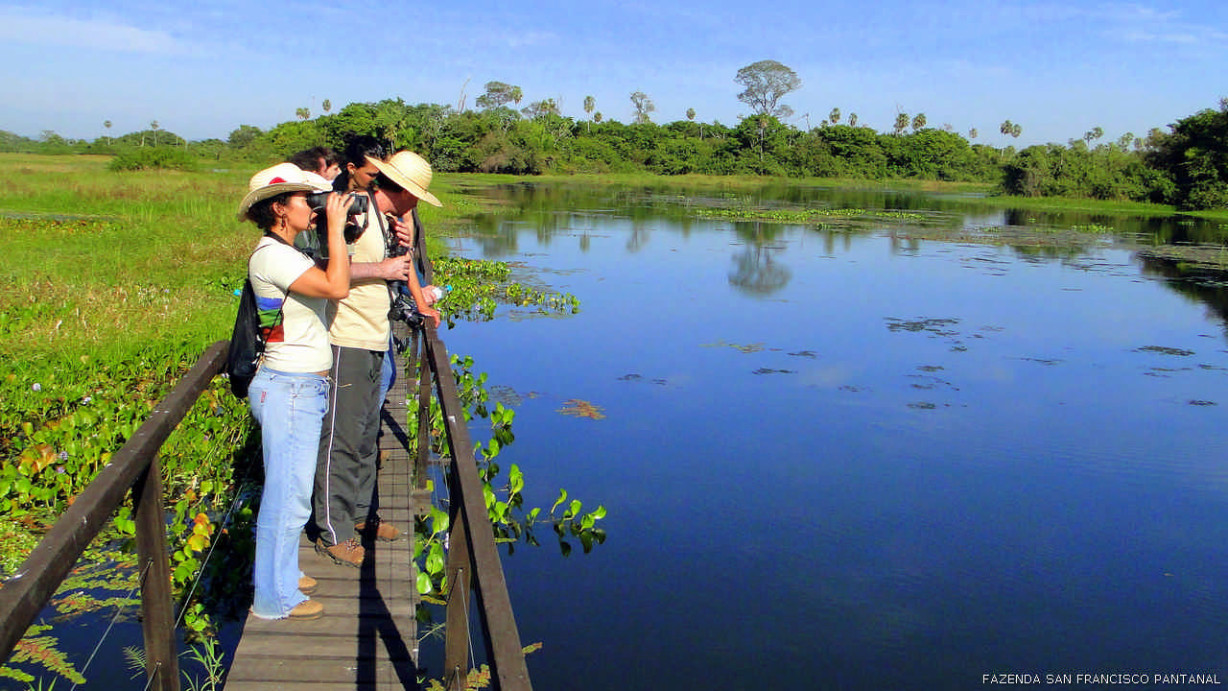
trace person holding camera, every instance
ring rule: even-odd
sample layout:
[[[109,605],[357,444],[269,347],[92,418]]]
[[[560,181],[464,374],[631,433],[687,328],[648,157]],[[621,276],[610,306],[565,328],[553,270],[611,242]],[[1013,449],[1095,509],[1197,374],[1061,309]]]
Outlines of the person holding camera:
[[[333,365],[326,323],[327,302],[348,296],[350,272],[343,235],[349,201],[337,194],[330,195],[323,208],[330,259],[323,267],[292,246],[296,236],[312,227],[315,211],[307,201],[308,193],[321,191],[297,166],[286,162],[254,174],[239,208],[238,218],[253,221],[264,234],[248,259],[248,271],[266,344],[261,363],[248,389],[249,406],[261,429],[265,478],[256,526],[253,615],[270,619],[314,619],[323,615],[323,605],[308,598],[316,583],[298,569],[298,537],[310,515],[312,482],[319,436],[329,392],[328,372]]]
[[[372,162],[383,157],[383,148],[371,137],[357,137],[345,148],[343,172],[334,182],[334,189],[368,195],[372,201],[358,225],[365,229],[352,245],[350,296],[337,302],[329,336],[332,345],[334,393],[330,397],[320,438],[313,497],[315,549],[338,564],[360,567],[366,554],[358,538],[359,531],[367,528],[376,539],[391,540],[399,538],[400,530],[370,514],[378,459],[377,441],[380,409],[379,386],[391,336],[389,313],[391,303],[387,281],[407,280],[412,270],[409,256],[389,257],[388,242],[398,234],[387,226],[378,208],[378,195],[369,191],[379,170]]]

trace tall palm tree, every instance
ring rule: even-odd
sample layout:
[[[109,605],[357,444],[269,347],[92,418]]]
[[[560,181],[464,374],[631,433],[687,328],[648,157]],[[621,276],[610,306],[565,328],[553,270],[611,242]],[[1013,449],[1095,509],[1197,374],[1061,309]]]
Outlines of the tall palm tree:
[[[909,126],[910,120],[909,116],[905,113],[902,112],[897,114],[894,125],[894,133],[898,136]]]

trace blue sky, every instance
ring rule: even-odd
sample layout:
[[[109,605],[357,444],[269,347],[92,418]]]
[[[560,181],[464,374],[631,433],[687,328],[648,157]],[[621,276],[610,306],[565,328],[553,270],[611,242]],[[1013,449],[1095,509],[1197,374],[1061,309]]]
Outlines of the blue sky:
[[[794,125],[819,124],[834,106],[879,130],[889,130],[897,112],[926,114],[930,127],[978,128],[980,141],[1003,146],[999,123],[1009,118],[1024,128],[1016,145],[1069,140],[1099,125],[1109,139],[1166,125],[1228,97],[1228,3],[1223,0],[1142,0],[1138,2],[947,0],[776,0],[763,4],[722,0],[555,1],[411,3],[393,1],[356,3],[211,1],[206,3],[51,0],[19,5],[0,0],[0,129],[34,137],[47,128],[67,137],[91,139],[106,134],[102,122],[112,120],[111,136],[148,127],[150,121],[190,139],[224,138],[241,123],[266,128],[291,118],[304,105],[317,115],[325,98],[337,109],[348,102],[400,97],[411,103],[458,104],[464,88],[469,108],[491,79],[520,85],[527,101],[555,98],[566,116],[583,117],[583,99],[591,94],[606,119],[632,120],[631,91],[645,91],[656,104],[655,122],[679,120],[693,107],[699,121],[735,124],[749,109],[737,100],[736,70],[759,59],[776,59],[797,71],[803,87],[781,100],[795,109]]]

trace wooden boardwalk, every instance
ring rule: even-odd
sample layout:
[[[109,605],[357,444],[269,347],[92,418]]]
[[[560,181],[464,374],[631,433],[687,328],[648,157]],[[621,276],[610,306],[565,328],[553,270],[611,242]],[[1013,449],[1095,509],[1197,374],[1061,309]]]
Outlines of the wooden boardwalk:
[[[304,536],[300,544],[300,566],[304,573],[317,579],[319,586],[313,597],[325,606],[324,617],[311,622],[265,621],[249,615],[225,683],[227,691],[281,691],[285,689],[353,690],[414,689],[418,687],[415,569],[412,560],[413,517],[424,499],[412,493],[412,463],[405,444],[406,398],[410,389],[402,368],[384,411],[380,445],[382,462],[378,478],[381,517],[403,531],[401,539],[392,543],[363,542],[369,557],[361,569],[338,565],[317,554]]]

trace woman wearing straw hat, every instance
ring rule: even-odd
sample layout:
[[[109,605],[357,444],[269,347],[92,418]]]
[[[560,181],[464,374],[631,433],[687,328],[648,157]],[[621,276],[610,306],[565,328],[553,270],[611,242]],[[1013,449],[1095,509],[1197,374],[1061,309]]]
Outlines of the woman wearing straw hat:
[[[263,619],[316,619],[324,613],[322,605],[305,597],[315,588],[315,581],[301,574],[298,564],[298,538],[310,514],[310,500],[322,419],[327,406],[332,353],[328,341],[326,310],[328,301],[347,297],[349,285],[349,262],[343,234],[349,201],[341,194],[331,194],[326,203],[328,262],[323,268],[293,246],[296,235],[311,228],[314,211],[307,202],[307,192],[322,191],[296,165],[284,163],[254,174],[239,208],[239,218],[253,221],[264,233],[248,260],[248,272],[267,342],[261,365],[249,387],[249,405],[261,427],[265,478],[257,521],[252,614]]]

